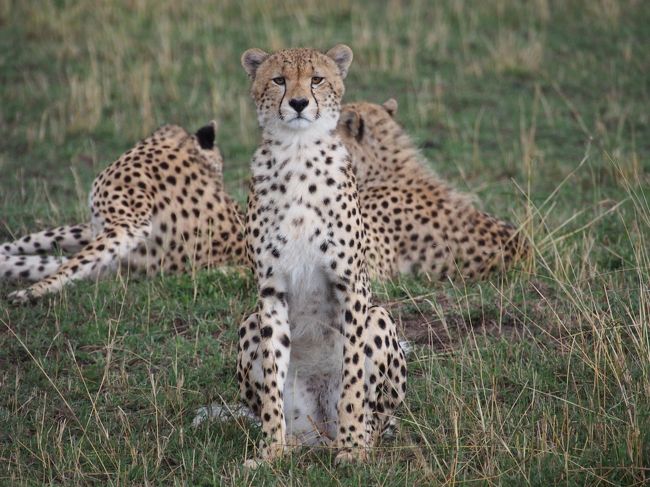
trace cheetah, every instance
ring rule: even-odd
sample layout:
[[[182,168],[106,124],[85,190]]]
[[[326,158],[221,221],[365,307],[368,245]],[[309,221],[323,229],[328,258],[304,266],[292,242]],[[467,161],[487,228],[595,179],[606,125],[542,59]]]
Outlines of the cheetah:
[[[60,227],[28,235],[12,243],[0,244],[0,278],[37,281],[28,288],[11,293],[8,298],[13,302],[23,302],[61,290],[64,285],[75,280],[97,277],[123,266],[149,274],[161,271],[182,272],[191,267],[219,266],[227,263],[246,264],[243,218],[237,205],[224,190],[222,170],[223,162],[221,154],[215,143],[217,124],[213,121],[193,134],[176,125],[164,125],[125,153],[98,175],[93,184],[89,200],[92,218],[90,223]],[[69,257],[46,254],[57,250],[73,254]]]
[[[356,184],[348,153],[336,131],[345,77],[352,59],[351,48],[339,44],[325,53],[306,48],[289,49],[270,54],[255,48],[242,54],[242,64],[252,81],[251,94],[255,102],[263,140],[252,158],[252,178],[246,222],[246,239],[257,282],[259,300],[256,312],[243,321],[239,329],[237,373],[241,399],[260,419],[263,438],[256,457],[245,461],[250,468],[280,458],[289,448],[299,445],[331,445],[338,449],[336,463],[362,461],[404,397],[406,385],[406,360],[397,340],[395,323],[384,308],[370,305],[369,281],[365,259],[365,235],[359,208]]]
[[[529,253],[529,243],[511,224],[482,212],[475,207],[470,196],[454,190],[433,173],[404,130],[394,119],[397,109],[397,101],[390,99],[382,105],[363,102],[345,104],[338,125],[338,132],[350,153],[359,189],[362,215],[369,245],[367,259],[371,277],[380,280],[392,278],[399,274],[421,272],[433,279],[459,278],[466,279],[479,279],[496,270],[506,271],[516,260]]]

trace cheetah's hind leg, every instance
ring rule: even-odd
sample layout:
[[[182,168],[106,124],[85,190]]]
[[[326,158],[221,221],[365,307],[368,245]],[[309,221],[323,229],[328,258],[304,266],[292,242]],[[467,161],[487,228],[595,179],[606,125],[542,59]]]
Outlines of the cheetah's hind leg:
[[[107,225],[99,235],[79,252],[70,258],[53,274],[23,290],[13,292],[9,294],[9,300],[14,304],[27,302],[47,294],[60,291],[62,287],[71,281],[97,277],[105,272],[114,271],[122,261],[127,261],[129,254],[145,241],[151,230],[151,223],[136,224],[128,221],[117,221],[112,225]]]

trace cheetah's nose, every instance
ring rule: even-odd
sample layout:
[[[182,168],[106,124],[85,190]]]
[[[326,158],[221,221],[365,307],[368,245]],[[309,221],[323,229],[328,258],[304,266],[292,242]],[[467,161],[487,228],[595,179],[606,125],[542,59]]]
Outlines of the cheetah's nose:
[[[294,98],[289,101],[289,104],[299,115],[305,107],[309,104],[309,100],[305,98],[300,98],[298,99]]]

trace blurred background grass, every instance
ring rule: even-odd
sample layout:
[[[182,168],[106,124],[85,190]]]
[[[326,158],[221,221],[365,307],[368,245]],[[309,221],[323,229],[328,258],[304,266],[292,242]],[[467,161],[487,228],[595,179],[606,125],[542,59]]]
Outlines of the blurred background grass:
[[[523,272],[491,282],[464,286],[406,279],[375,289],[419,346],[411,364],[411,386],[398,439],[379,450],[373,465],[343,470],[332,469],[328,452],[299,455],[278,466],[251,475],[237,469],[257,432],[234,422],[189,430],[193,409],[221,396],[231,403],[237,398],[234,378],[235,326],[253,302],[251,279],[212,273],[129,282],[123,278],[78,286],[31,308],[10,308],[0,301],[0,479],[9,484],[250,484],[255,482],[394,485],[470,481],[489,483],[641,484],[648,478],[650,370],[648,275],[650,108],[650,4],[642,0],[349,1],[281,0],[161,1],[0,1],[0,242],[41,227],[86,219],[86,194],[96,173],[161,123],[178,123],[191,130],[217,118],[228,190],[241,202],[245,201],[248,160],[258,140],[256,122],[239,56],[246,48],[327,47],[343,41],[356,53],[347,82],[346,100],[399,100],[398,117],[431,162],[433,168],[459,188],[477,193],[485,210],[523,224],[537,251]]]

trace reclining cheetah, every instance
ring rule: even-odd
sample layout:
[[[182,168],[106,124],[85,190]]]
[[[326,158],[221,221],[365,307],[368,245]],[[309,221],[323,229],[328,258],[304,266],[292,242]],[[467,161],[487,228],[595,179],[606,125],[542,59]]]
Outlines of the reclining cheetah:
[[[212,122],[191,135],[179,126],[168,125],[161,127],[105,169],[94,181],[90,198],[91,223],[61,227],[28,235],[12,243],[0,244],[0,278],[39,281],[26,289],[11,293],[9,297],[13,302],[21,302],[60,290],[67,282],[97,276],[106,271],[115,271],[120,264],[150,274],[161,270],[174,272],[187,270],[189,266],[203,267],[245,262],[245,243],[242,223],[238,207],[224,191],[222,179],[222,157],[215,143],[216,123]],[[68,258],[45,254],[58,249],[75,255]]]
[[[338,126],[338,132],[351,155],[359,189],[362,215],[369,238],[368,264],[371,277],[379,279],[391,278],[400,273],[423,272],[433,278],[442,279],[449,277],[480,278],[495,270],[505,271],[517,258],[528,253],[528,243],[513,226],[476,209],[469,196],[457,192],[435,176],[402,128],[393,118],[398,104],[392,99],[381,105],[363,102],[344,105]]]
[[[281,457],[287,445],[330,443],[339,448],[337,462],[363,459],[405,394],[406,361],[397,341],[394,322],[383,308],[371,305],[365,257],[365,234],[360,215],[356,184],[347,151],[335,130],[344,89],[343,80],[353,57],[351,49],[339,44],[324,54],[312,49],[289,49],[270,54],[255,48],[243,53],[242,63],[252,81],[251,90],[264,140],[252,159],[252,178],[246,222],[247,248],[253,260],[259,293],[258,309],[239,328],[238,378],[242,400],[261,419],[263,438],[257,458],[245,462],[250,466]]]

